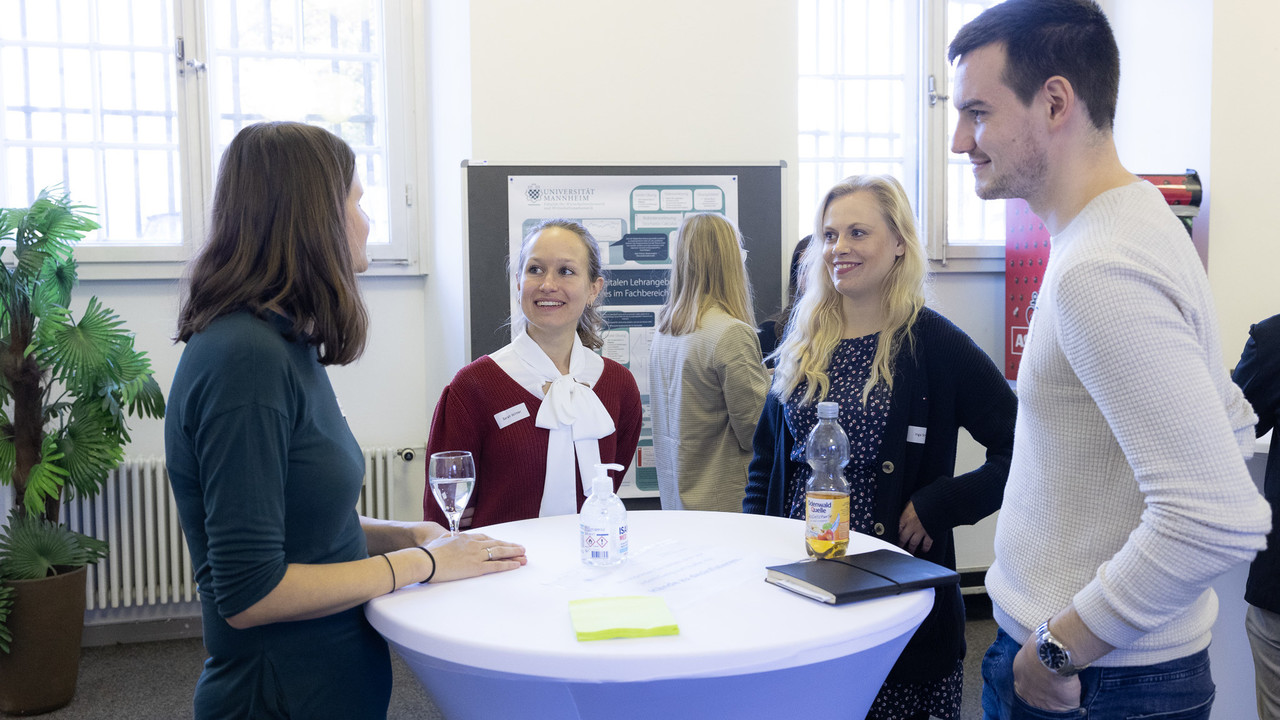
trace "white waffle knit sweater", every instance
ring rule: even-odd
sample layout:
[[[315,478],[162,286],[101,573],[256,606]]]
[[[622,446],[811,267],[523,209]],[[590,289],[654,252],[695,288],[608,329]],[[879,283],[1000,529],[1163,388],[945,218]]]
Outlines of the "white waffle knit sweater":
[[[1256,490],[1244,462],[1253,449],[1255,416],[1223,366],[1216,318],[1204,270],[1184,230],[1153,185],[1139,182],[1100,194],[1054,240],[1018,377],[1018,408],[1012,464],[997,527],[994,564],[985,579],[999,625],[1018,641],[1072,601],[1088,628],[1116,649],[1096,663],[1103,666],[1148,665],[1182,657],[1207,647],[1218,601],[1209,585],[1216,576],[1262,549],[1270,522],[1268,505]]]

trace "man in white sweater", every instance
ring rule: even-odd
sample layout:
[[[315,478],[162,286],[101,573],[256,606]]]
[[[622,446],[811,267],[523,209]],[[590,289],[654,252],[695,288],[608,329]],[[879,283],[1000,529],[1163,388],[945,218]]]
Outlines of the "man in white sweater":
[[[957,63],[953,98],[960,115],[951,150],[969,155],[980,198],[1024,198],[1052,233],[1052,251],[1018,375],[1019,404],[1012,464],[996,532],[996,560],[985,580],[1001,632],[984,659],[984,712],[988,718],[1022,717],[1029,707],[1053,712],[1043,717],[1117,718],[1171,712],[1182,718],[1208,718],[1213,693],[1207,649],[1218,606],[1211,580],[1262,548],[1271,517],[1243,462],[1252,449],[1255,415],[1225,371],[1207,277],[1185,232],[1155,188],[1129,173],[1118,160],[1112,133],[1119,79],[1119,54],[1106,17],[1092,0],[1007,0],[964,26],[950,46],[949,58]]]

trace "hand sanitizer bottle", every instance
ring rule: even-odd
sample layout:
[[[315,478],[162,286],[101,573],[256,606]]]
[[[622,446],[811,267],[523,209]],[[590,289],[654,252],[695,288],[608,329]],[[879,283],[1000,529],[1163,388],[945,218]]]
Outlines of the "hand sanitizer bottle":
[[[623,471],[623,467],[616,464],[595,464],[596,475],[592,481],[591,495],[585,501],[580,513],[580,548],[582,563],[593,566],[613,566],[625,561],[628,546],[626,509],[620,498],[613,492],[613,482],[607,470]]]

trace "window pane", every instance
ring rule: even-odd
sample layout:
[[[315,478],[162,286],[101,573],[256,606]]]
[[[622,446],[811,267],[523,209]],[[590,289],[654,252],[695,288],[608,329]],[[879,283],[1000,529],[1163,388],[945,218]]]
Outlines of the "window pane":
[[[835,182],[848,175],[888,171],[904,182],[914,205],[916,198],[915,170],[905,175],[902,170],[918,165],[918,114],[907,107],[916,80],[908,77],[908,68],[917,67],[918,43],[915,28],[908,28],[908,11],[918,0],[800,0],[799,5],[800,67],[799,87],[800,235],[811,233],[812,212],[819,199]]]
[[[928,8],[943,4],[946,10],[948,43],[959,28],[997,0],[800,0],[798,17],[800,57],[799,99],[800,223],[805,233],[811,221],[807,213],[832,182],[853,173],[891,173],[902,181],[917,212],[922,175],[925,171],[919,139],[923,56],[945,53],[945,48],[919,48],[920,23]],[[963,156],[949,156],[945,177],[948,186],[947,231],[949,243],[1004,243],[1003,201],[983,202],[974,195],[968,160]],[[955,128],[955,112],[948,106],[948,127]]]
[[[947,173],[947,235],[949,244],[1005,245],[1005,200],[983,201],[975,195],[971,165],[967,156],[949,154]],[[998,0],[950,0],[947,8],[948,44],[963,25],[974,18]],[[948,142],[958,120],[954,106],[947,102]],[[948,96],[953,92],[952,82],[953,66],[948,71]]]
[[[395,195],[388,190],[384,40],[382,36],[381,2],[377,0],[240,0],[235,3],[211,3],[210,95],[213,106],[213,151],[215,168],[229,140],[245,125],[264,120],[292,120],[319,125],[344,138],[357,154],[357,171],[366,190],[362,205],[372,219],[369,243],[388,243],[389,198]]]
[[[148,217],[181,215],[178,173],[177,102],[173,63],[172,3],[167,0],[133,0],[129,3],[100,0],[7,0],[0,4],[0,100],[4,121],[0,129],[0,154],[8,166],[0,181],[0,205],[25,206],[44,187],[61,183],[77,202],[96,206],[103,228],[87,238],[97,242],[136,242],[148,234]],[[181,244],[181,230],[175,225],[166,223],[147,237],[146,242]]]

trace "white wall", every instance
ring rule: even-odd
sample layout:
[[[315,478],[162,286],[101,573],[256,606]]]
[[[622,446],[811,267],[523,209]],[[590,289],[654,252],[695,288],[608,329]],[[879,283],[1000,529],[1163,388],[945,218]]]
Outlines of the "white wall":
[[[1219,0],[1213,3],[1212,31],[1214,52],[1212,72],[1213,88],[1210,141],[1211,165],[1215,198],[1210,228],[1209,271],[1222,330],[1223,354],[1231,368],[1238,359],[1251,324],[1280,311],[1280,242],[1276,219],[1275,174],[1280,165],[1280,147],[1276,141],[1280,102],[1269,81],[1280,62],[1280,40],[1273,31],[1280,23],[1280,3],[1243,0]]]
[[[1005,352],[1004,306],[1003,299],[1005,277],[1003,272],[959,273],[935,273],[931,280],[929,305],[958,325],[1000,366]],[[975,525],[956,528],[955,533],[957,568],[962,571],[987,569],[994,561],[993,545],[997,513]],[[985,449],[961,429],[957,451],[956,473],[964,473],[976,468],[985,461]]]
[[[794,3],[771,0],[652,0],[644,3],[559,0],[553,3],[531,3],[520,0],[473,0],[472,5],[472,132],[476,158],[499,162],[681,164],[786,160],[790,168],[788,218],[783,227],[796,227],[794,170],[797,156],[797,11]]]
[[[429,408],[426,403],[428,379],[423,328],[427,326],[421,278],[381,278],[361,278],[361,287],[372,318],[370,337],[364,358],[349,367],[330,368],[329,375],[358,440],[364,446],[412,447],[425,445]],[[78,315],[91,295],[97,295],[108,307],[112,307],[136,336],[135,345],[147,353],[166,396],[183,346],[172,343],[176,323],[179,289],[177,281],[118,282],[114,281],[81,282],[73,308]],[[130,420],[133,442],[126,451],[130,457],[163,456],[163,420]]]
[[[1280,312],[1280,248],[1275,227],[1274,171],[1280,164],[1280,151],[1275,142],[1276,117],[1280,116],[1280,101],[1265,82],[1274,68],[1280,66],[1280,41],[1272,31],[1280,21],[1280,4],[1251,2],[1247,0],[1218,0],[1213,3],[1212,33],[1213,50],[1210,146],[1214,199],[1209,234],[1209,273],[1222,331],[1223,352],[1229,367],[1237,362],[1251,323]],[[1241,597],[1246,568],[1243,564],[1214,583],[1221,605],[1210,651],[1220,698],[1214,709],[1214,718],[1254,718],[1252,665],[1242,625],[1245,605]],[[1256,455],[1249,465],[1259,483],[1265,455]]]
[[[1193,239],[1203,260],[1207,257],[1210,205],[1214,187],[1210,158],[1211,72],[1213,64],[1210,28],[1213,23],[1213,3],[1202,0],[1128,0],[1111,2],[1107,9],[1121,52],[1121,80],[1115,134],[1121,160],[1131,172],[1143,174],[1179,174],[1190,168],[1198,172],[1205,190],[1200,213],[1193,225]]]
[[[472,4],[473,131],[476,152],[489,159],[582,162],[626,161],[683,162],[692,159],[734,161],[795,158],[796,107],[793,101],[778,102],[779,97],[796,97],[796,15],[793,4],[774,0],[706,0],[697,3],[657,0],[641,4],[569,0],[538,4],[515,0],[475,0]],[[501,42],[481,42],[481,38],[502,38]]]

